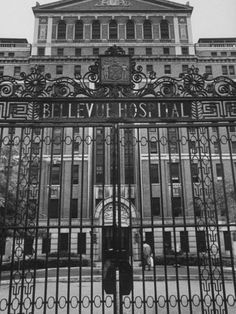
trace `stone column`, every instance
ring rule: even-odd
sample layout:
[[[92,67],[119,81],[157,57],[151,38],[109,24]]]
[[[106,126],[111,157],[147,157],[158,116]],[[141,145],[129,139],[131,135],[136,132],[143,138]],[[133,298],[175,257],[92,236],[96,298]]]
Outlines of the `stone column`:
[[[101,22],[101,37],[102,41],[107,41],[109,38],[109,25],[110,17],[102,17]]]
[[[144,17],[134,17],[135,26],[136,30],[136,38],[138,41],[142,41],[143,39],[143,23],[145,19]]]
[[[190,45],[191,43],[191,46],[189,46],[189,53],[190,55],[194,55],[195,53],[195,51],[193,43],[192,28],[191,23],[191,19],[189,15],[187,18],[187,24],[188,40]]]
[[[126,40],[126,24],[128,20],[128,17],[119,17],[115,20],[117,20],[118,26],[118,39],[122,41]]]
[[[175,49],[176,55],[181,55],[180,39],[179,34],[179,29],[178,18],[175,16],[173,19],[175,40]]]
[[[159,25],[159,18],[154,16],[152,16],[149,18],[152,23],[153,41],[154,40],[156,40],[160,38]]]
[[[37,17],[35,18],[34,31],[33,43],[32,48],[32,55],[37,55],[37,50],[38,34],[39,22],[39,18]]]
[[[82,22],[83,20],[84,26],[84,37],[85,41],[90,41],[92,37],[92,22],[94,18],[95,17],[91,17],[87,16],[89,17],[81,17]]]
[[[50,57],[51,53],[51,49],[52,35],[52,25],[53,21],[52,17],[50,17],[48,18],[47,33],[47,39],[46,44],[45,55],[49,55]]]

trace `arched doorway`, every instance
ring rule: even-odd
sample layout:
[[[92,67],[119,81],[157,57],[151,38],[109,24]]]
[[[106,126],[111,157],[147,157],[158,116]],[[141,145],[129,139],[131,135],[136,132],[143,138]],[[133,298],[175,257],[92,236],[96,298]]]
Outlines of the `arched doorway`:
[[[99,203],[95,211],[95,218],[98,219],[98,224],[102,227],[98,229],[99,249],[98,258],[103,260],[109,257],[111,253],[115,246],[114,225],[114,220],[113,215],[114,211],[113,209],[114,203],[112,198],[109,198]],[[132,226],[132,222],[136,217],[136,211],[134,205],[124,198],[121,198],[119,204],[118,201],[115,203],[116,209],[116,225],[118,225],[118,220],[119,212],[120,210],[120,218],[119,231],[118,229],[120,247],[122,254],[122,258],[128,260],[132,253],[133,244],[131,240],[135,238],[132,235],[133,231],[131,227]]]

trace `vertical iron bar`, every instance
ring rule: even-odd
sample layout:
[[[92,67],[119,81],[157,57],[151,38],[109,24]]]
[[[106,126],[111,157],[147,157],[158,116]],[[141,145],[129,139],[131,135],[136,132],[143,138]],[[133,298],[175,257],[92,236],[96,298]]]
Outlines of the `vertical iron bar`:
[[[158,146],[158,161],[160,165],[159,169],[160,171],[160,195],[161,201],[160,199],[161,211],[161,217],[162,233],[162,237],[164,240],[165,224],[165,220],[164,203],[164,199],[163,182],[162,177],[163,179],[162,171],[163,167],[162,166],[164,162],[164,158],[162,158],[162,154],[164,153],[164,146],[162,150],[161,148],[161,141],[163,137],[164,136],[160,137],[160,131],[164,131],[162,130],[164,129],[159,126],[157,126],[157,130],[158,142],[157,140]],[[163,247],[164,265],[164,269],[165,285],[165,289],[166,299],[165,300],[167,309],[167,313],[171,312],[170,311],[169,306],[169,294],[168,281],[167,270],[168,272],[167,265],[166,253],[165,246],[164,248],[165,243],[163,243]]]

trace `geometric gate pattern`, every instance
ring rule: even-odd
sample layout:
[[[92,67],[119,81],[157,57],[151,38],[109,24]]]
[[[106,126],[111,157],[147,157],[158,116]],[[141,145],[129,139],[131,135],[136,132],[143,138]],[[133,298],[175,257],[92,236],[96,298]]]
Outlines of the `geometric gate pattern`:
[[[165,77],[159,78],[152,72],[148,78],[131,60],[130,69],[130,85],[101,84],[100,62],[91,66],[84,77],[52,79],[35,68],[30,75],[22,74],[20,80],[10,77],[0,77],[0,309],[1,313],[234,313],[236,309],[236,280],[235,276],[236,240],[236,124],[234,120],[236,112],[236,84],[224,76],[209,81],[194,68],[178,79]],[[106,53],[110,58],[124,56],[121,48],[113,47]],[[146,263],[143,253],[144,244],[150,248],[151,254]]]

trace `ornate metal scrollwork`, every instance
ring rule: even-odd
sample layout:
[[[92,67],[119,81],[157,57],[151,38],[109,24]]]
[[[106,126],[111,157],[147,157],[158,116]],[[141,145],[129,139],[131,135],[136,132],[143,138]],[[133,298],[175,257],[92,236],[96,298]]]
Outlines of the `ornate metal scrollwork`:
[[[83,76],[76,74],[74,78],[63,77],[52,80],[50,74],[42,74],[37,66],[31,69],[31,74],[21,73],[19,79],[8,76],[4,76],[0,77],[0,97],[29,97],[33,98],[38,97],[51,97],[70,98],[75,97],[106,98],[112,98],[127,97],[131,98],[150,97],[200,97],[204,96],[213,97],[224,97],[236,95],[236,82],[227,77],[221,76],[208,80],[206,76],[199,74],[199,69],[193,66],[185,74],[181,74],[179,78],[175,78],[167,76],[157,78],[155,72],[152,72],[147,75],[143,71],[142,65],[136,66],[135,61],[131,59],[130,70],[131,80],[129,85],[120,85],[118,82],[116,85],[106,84],[102,84],[99,71],[100,64],[98,60],[92,65],[89,66],[88,71]],[[125,54],[122,48],[115,46],[108,49],[105,55],[110,56],[124,56]]]

